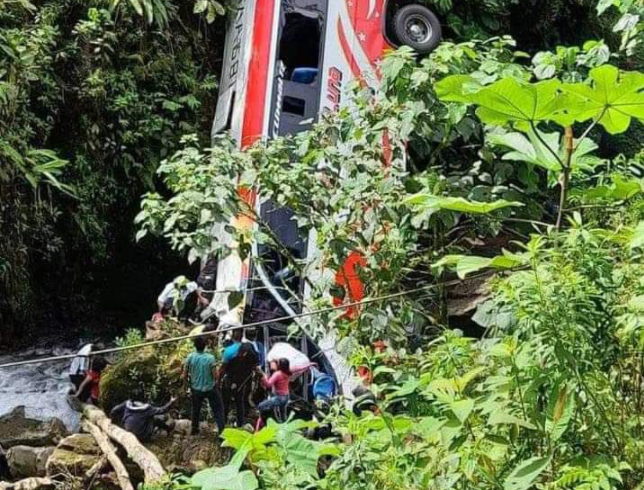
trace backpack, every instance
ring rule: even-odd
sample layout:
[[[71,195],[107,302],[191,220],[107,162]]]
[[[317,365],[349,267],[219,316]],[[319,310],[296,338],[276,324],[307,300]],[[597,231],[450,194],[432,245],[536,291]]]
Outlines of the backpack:
[[[333,377],[315,368],[311,368],[311,394],[314,399],[328,402],[336,395],[337,391],[336,382]]]

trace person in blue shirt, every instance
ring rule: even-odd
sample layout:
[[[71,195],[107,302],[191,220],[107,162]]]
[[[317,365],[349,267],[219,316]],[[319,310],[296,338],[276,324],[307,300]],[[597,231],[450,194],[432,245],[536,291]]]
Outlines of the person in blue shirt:
[[[243,329],[239,328],[232,331],[231,335],[233,343],[224,348],[223,353],[223,358],[222,362],[224,366],[225,365],[231,362],[237,355],[241,346],[243,335]]]
[[[192,435],[199,435],[200,425],[201,410],[204,400],[208,400],[209,405],[215,419],[220,435],[223,431],[225,426],[224,411],[222,400],[216,385],[217,371],[214,354],[205,352],[207,342],[204,338],[198,337],[194,339],[195,352],[192,352],[186,359],[183,370],[182,377],[190,383],[192,407]]]

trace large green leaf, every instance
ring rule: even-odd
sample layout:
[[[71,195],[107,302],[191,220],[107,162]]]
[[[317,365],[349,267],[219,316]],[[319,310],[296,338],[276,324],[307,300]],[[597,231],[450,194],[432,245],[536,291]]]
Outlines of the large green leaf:
[[[192,486],[200,488],[203,490],[256,490],[259,486],[257,479],[251,471],[241,471],[233,465],[230,465],[218,468],[208,468],[197,473],[192,477],[191,482]]]
[[[494,145],[512,150],[502,156],[503,160],[518,161],[528,163],[558,174],[562,170],[559,162],[564,160],[565,147],[562,143],[560,133],[546,133],[530,128],[524,134],[516,132],[490,135],[489,141]],[[572,156],[571,165],[575,170],[589,170],[602,161],[592,154],[599,146],[589,138],[574,142],[578,145]]]
[[[304,437],[298,433],[285,428],[278,431],[277,436],[277,442],[284,450],[287,461],[296,467],[314,477],[317,477],[317,471],[318,461],[321,456],[328,455],[338,455],[339,451],[338,447],[332,444],[327,444],[311,440]]]
[[[513,470],[504,483],[503,490],[527,490],[532,487],[532,484],[547,467],[551,460],[551,456],[546,457],[534,457],[522,462]]]
[[[435,86],[436,93],[441,100],[445,102],[450,102],[471,103],[470,95],[482,87],[480,83],[472,77],[468,75],[454,75],[445,78],[438,82]]]
[[[642,181],[638,179],[626,179],[620,175],[615,175],[612,179],[612,183],[598,186],[579,193],[585,200],[590,201],[600,199],[605,199],[621,201],[629,199],[641,193],[643,189]]]
[[[452,412],[458,419],[463,424],[469,417],[475,406],[475,401],[469,398],[450,403],[449,407]]]
[[[470,274],[488,268],[499,270],[504,270],[513,269],[521,266],[525,264],[524,256],[504,251],[502,255],[490,258],[477,256],[457,255],[447,255],[431,267],[440,269],[447,267],[455,270],[459,278],[463,279]]]
[[[585,84],[579,83],[562,85],[562,91],[567,94],[566,101],[567,112],[577,121],[581,122],[591,120],[595,120],[605,128],[611,134],[621,133],[627,130],[633,118],[644,120],[644,74],[637,72],[620,72],[618,68],[610,65],[604,65],[590,71],[591,84]]]
[[[537,136],[535,132],[530,129],[527,136],[521,133],[515,132],[503,134],[494,134],[489,137],[489,142],[496,146],[500,146],[512,150],[502,156],[503,160],[523,162],[544,168],[550,172],[557,172],[561,171],[561,166],[555,154],[559,155],[560,137],[559,133],[540,133],[541,141]]]
[[[434,212],[444,210],[473,214],[488,214],[494,211],[508,207],[517,207],[524,205],[519,202],[512,202],[505,200],[499,200],[491,202],[485,202],[469,201],[463,198],[438,196],[426,193],[419,193],[405,199],[405,204]]]
[[[542,121],[555,121],[565,125],[572,119],[564,113],[563,98],[560,91],[561,82],[555,79],[534,83],[522,82],[512,78],[507,78],[496,82],[477,91],[471,91],[474,85],[459,75],[447,77],[437,84],[437,94],[441,100],[463,102],[478,105],[477,114],[484,123],[503,126],[509,123],[517,123],[525,128]]]

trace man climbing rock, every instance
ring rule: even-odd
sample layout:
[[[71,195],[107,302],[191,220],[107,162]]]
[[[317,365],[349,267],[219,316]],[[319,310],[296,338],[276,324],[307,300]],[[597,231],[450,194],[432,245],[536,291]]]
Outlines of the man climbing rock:
[[[133,434],[142,442],[146,442],[151,440],[153,436],[155,427],[163,429],[169,429],[163,417],[172,405],[177,401],[174,396],[167,404],[161,407],[156,407],[150,404],[128,400],[121,404],[114,407],[110,413],[110,418],[125,429]]]
[[[194,281],[190,281],[184,276],[178,276],[171,282],[166,285],[160,294],[157,299],[158,312],[162,318],[173,311],[181,319],[190,317],[199,309],[208,305],[208,300],[203,297],[198,283]]]
[[[206,340],[200,336],[194,339],[195,352],[192,352],[187,358],[184,365],[182,376],[184,380],[189,381],[191,390],[192,414],[192,435],[198,435],[200,428],[201,410],[204,400],[208,400],[209,405],[218,426],[219,434],[223,432],[225,424],[224,419],[224,411],[222,401],[215,382],[217,369],[214,355],[210,353],[205,352],[206,344]]]

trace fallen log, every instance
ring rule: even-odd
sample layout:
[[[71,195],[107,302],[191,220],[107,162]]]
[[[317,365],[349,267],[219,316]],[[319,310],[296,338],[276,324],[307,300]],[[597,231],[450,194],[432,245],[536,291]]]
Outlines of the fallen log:
[[[111,439],[124,448],[130,459],[142,469],[146,483],[155,482],[160,480],[165,476],[166,472],[158,459],[153,453],[143,446],[133,434],[113,424],[103,411],[91,405],[83,405],[82,412],[86,420],[90,422],[96,426]]]
[[[107,456],[103,455],[98,462],[93,465],[85,474],[83,479],[85,483],[91,485],[95,477],[108,465],[108,461]],[[88,489],[88,486],[84,487]]]
[[[134,490],[134,489],[126,469],[123,463],[118,456],[114,447],[105,434],[101,430],[101,429],[89,421],[85,420],[83,423],[83,428],[93,436],[101,450],[114,470],[120,487],[124,490]]]
[[[26,490],[53,489],[55,485],[53,481],[47,478],[29,478],[12,483],[6,482],[0,482],[0,490]]]

